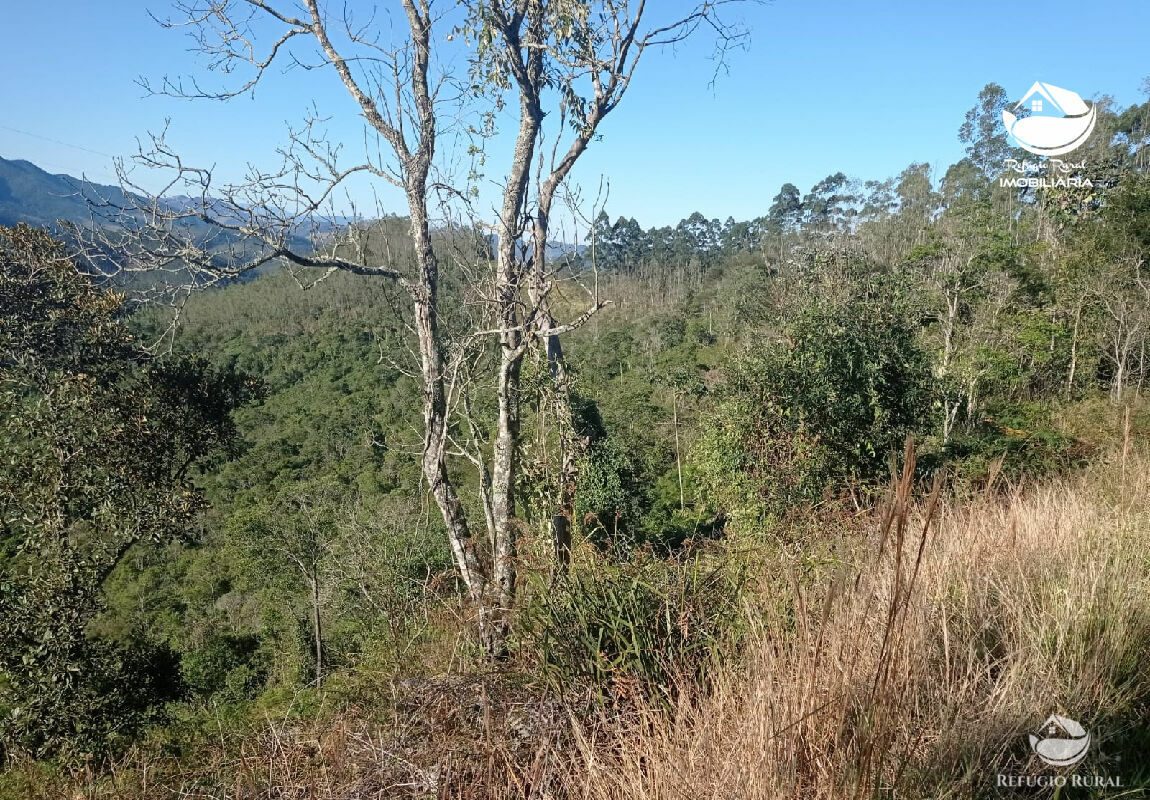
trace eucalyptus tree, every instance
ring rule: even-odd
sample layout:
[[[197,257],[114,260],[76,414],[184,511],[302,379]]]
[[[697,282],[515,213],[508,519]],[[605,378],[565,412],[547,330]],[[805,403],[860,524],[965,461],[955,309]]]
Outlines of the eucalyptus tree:
[[[786,256],[784,242],[800,231],[803,216],[802,195],[797,186],[789,182],[782,185],[779,191],[773,198],[766,216],[764,243],[767,247],[767,252],[776,259],[784,260]]]
[[[773,234],[780,235],[795,231],[801,223],[802,211],[802,201],[800,191],[794,184],[788,182],[783,185],[773,199],[767,215],[769,228]]]
[[[804,231],[810,234],[829,235],[837,231],[844,230],[849,219],[850,206],[856,199],[850,192],[848,177],[840,171],[820,180],[802,200],[803,221]]]
[[[997,83],[987,83],[980,92],[977,104],[967,111],[964,122],[959,131],[959,138],[965,145],[968,159],[988,177],[997,176],[1004,168],[1004,159],[1017,156],[1021,151],[1011,146],[1007,138],[1001,135],[1002,125],[1002,111],[1009,107],[1010,100],[1005,89]]]
[[[582,449],[571,407],[569,374],[559,336],[582,325],[605,304],[594,291],[587,291],[583,310],[565,324],[557,320],[552,301],[559,272],[547,263],[556,200],[575,166],[599,134],[603,121],[624,100],[640,60],[649,48],[681,42],[702,27],[717,33],[720,51],[739,39],[740,33],[726,25],[716,12],[725,2],[703,2],[685,16],[648,24],[646,0],[590,2],[575,0],[494,0],[469,4],[464,31],[478,43],[471,63],[473,80],[495,98],[497,105],[514,102],[519,108],[516,140],[506,168],[501,205],[495,227],[499,239],[493,274],[493,293],[499,349],[497,380],[498,413],[488,502],[491,508],[495,607],[494,640],[502,640],[515,593],[516,540],[518,535],[514,496],[519,419],[519,378],[525,351],[534,342],[543,349],[551,375],[551,399],[559,426],[561,451],[551,522],[555,559],[561,571],[568,559],[578,466]],[[544,125],[550,104],[557,106],[556,127],[548,132]]]
[[[112,209],[126,234],[96,243],[105,260],[127,270],[166,270],[174,276],[165,288],[177,295],[276,264],[287,265],[303,289],[339,270],[389,281],[405,293],[418,356],[424,419],[421,472],[444,520],[457,568],[477,611],[480,636],[489,652],[501,653],[515,596],[517,539],[525,532],[516,514],[522,361],[529,347],[542,347],[551,366],[552,394],[565,439],[553,525],[557,554],[563,559],[570,528],[578,445],[570,419],[568,375],[558,337],[586,322],[604,303],[592,290],[564,322],[554,309],[558,274],[547,261],[554,211],[573,169],[629,88],[642,55],[651,47],[680,41],[701,29],[717,32],[720,49],[739,39],[718,13],[735,0],[704,1],[684,15],[653,23],[645,0],[471,0],[436,4],[431,0],[400,0],[402,25],[356,17],[352,7],[334,11],[318,0],[179,0],[164,27],[188,30],[225,85],[207,88],[201,76],[144,84],[154,91],[181,97],[224,100],[247,94],[288,66],[325,71],[339,81],[346,108],[364,127],[356,143],[332,141],[318,111],[289,128],[279,167],[227,184],[214,179],[213,170],[188,164],[160,133],[141,149],[137,162],[172,176],[162,192],[150,193],[122,169],[132,208]],[[411,257],[401,260],[368,245],[369,226],[317,227],[316,220],[348,182],[363,177],[396,187],[406,201]],[[471,152],[491,150],[500,139],[487,137],[506,103],[518,108],[517,129],[505,161],[495,220],[478,220],[467,181],[448,176],[444,130],[463,130],[484,141]],[[494,235],[494,254],[479,260],[472,246],[454,254],[470,272],[476,312],[460,330],[446,331],[440,295],[442,248],[433,247],[433,232],[465,219]],[[476,468],[486,541],[479,540],[448,463],[452,454],[466,457]],[[485,388],[494,389],[496,410],[492,434],[474,411],[472,394]],[[498,352],[486,382],[480,374],[488,341]],[[464,46],[470,62],[469,77],[450,72]],[[206,223],[216,236],[191,235]],[[173,203],[165,194],[192,197]]]

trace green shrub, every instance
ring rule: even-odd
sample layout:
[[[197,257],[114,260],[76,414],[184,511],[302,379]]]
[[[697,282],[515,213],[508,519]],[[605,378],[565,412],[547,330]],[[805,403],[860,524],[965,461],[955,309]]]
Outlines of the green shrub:
[[[641,519],[645,496],[643,466],[639,463],[632,443],[619,436],[609,435],[591,443],[581,465],[575,512],[585,535],[600,548],[616,548],[639,541]]]
[[[237,449],[238,435],[230,412],[261,394],[259,383],[233,371],[215,369],[195,357],[158,360],[124,325],[124,297],[104,291],[81,273],[62,245],[44,232],[21,225],[0,230],[0,742],[9,752],[80,760],[105,756],[159,714],[163,703],[176,694],[178,674],[173,653],[165,646],[99,637],[91,625],[105,609],[105,584],[137,545],[186,540],[206,503],[192,476]]]
[[[5,696],[9,705],[0,708],[3,718],[0,754],[22,752],[39,758],[54,757],[72,765],[119,751],[148,725],[164,720],[164,705],[183,693],[175,653],[164,647],[141,642],[124,645],[80,636],[66,642],[57,640],[44,650],[42,662],[30,664],[24,675],[9,673]]]
[[[541,593],[528,613],[531,624],[531,638],[538,647],[547,676],[555,686],[591,685],[604,703],[641,697],[658,702],[669,702],[683,681],[704,684],[709,667],[721,656],[733,654],[740,638],[741,602],[746,580],[744,568],[712,553],[695,553],[679,561],[660,561],[648,551],[637,551],[631,561],[617,565],[597,557],[592,564],[582,564],[550,591]]]
[[[211,635],[201,647],[183,653],[181,657],[181,671],[185,685],[196,697],[218,699],[227,702],[237,701],[254,697],[265,683],[267,670],[260,656],[260,642],[258,637],[253,635],[223,635]]]
[[[1085,465],[1096,448],[1088,443],[1055,429],[1055,418],[1064,412],[1060,407],[1036,403],[1001,407],[972,426],[957,433],[941,455],[951,462],[949,466],[960,481],[978,481],[986,478],[995,463],[1001,460],[1001,475],[1009,479],[1054,474]]]
[[[718,403],[706,418],[692,457],[709,498],[722,511],[759,521],[780,516],[795,504],[816,501],[829,489],[856,482],[867,483],[886,476],[889,453],[900,450],[906,435],[924,429],[929,418],[931,377],[926,358],[915,341],[914,329],[884,301],[852,299],[837,307],[814,301],[787,330],[787,339],[737,356],[726,367],[726,380],[718,391]]]

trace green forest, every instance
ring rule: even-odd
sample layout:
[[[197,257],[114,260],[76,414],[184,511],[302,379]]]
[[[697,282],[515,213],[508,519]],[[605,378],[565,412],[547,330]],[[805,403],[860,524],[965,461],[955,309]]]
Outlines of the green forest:
[[[545,221],[566,171],[513,162],[506,178],[512,213],[491,229],[440,218],[424,203],[317,232],[309,251],[268,200],[237,193],[143,217],[93,231],[0,227],[0,798],[328,798],[1031,797],[1043,783],[1002,784],[1003,775],[1046,776],[1024,735],[1052,711],[1088,722],[1095,745],[1063,798],[1150,795],[1150,401],[1150,100],[1123,109],[1103,97],[1089,142],[1048,167],[1059,185],[1011,185],[1026,158],[1000,131],[1007,91],[990,83],[954,121],[967,156],[953,165],[910,164],[898,175],[862,180],[834,170],[808,190],[786,182],[752,220],[709,219],[702,209],[672,227],[642,228],[643,208],[593,208],[579,243],[554,247]],[[523,97],[523,119],[542,121],[540,80],[572,92],[589,18],[476,16],[460,29],[480,42],[472,79],[489,92]],[[596,81],[590,96],[564,106],[578,151],[622,95]],[[394,143],[410,198],[425,143]],[[536,66],[515,25],[542,39],[558,67]],[[414,69],[412,126],[427,119]],[[214,223],[225,244],[195,239]],[[627,51],[603,75],[627,71]]]

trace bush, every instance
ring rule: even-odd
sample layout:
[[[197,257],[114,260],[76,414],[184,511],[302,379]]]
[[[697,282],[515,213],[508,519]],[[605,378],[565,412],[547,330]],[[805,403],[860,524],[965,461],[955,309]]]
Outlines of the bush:
[[[227,702],[238,701],[254,697],[266,682],[266,665],[261,663],[259,638],[253,635],[225,635],[211,635],[201,647],[181,654],[181,672],[187,688],[197,697],[219,699]]]
[[[985,479],[992,471],[1000,470],[1002,476],[1012,480],[1060,473],[1086,465],[1096,446],[1054,428],[1054,420],[1065,410],[1043,404],[1020,404],[1000,408],[966,430],[956,433],[942,454],[950,463],[951,469],[960,481],[977,481]]]
[[[591,443],[581,465],[579,487],[576,499],[576,516],[587,537],[600,548],[612,549],[637,542],[640,537],[640,525],[645,497],[643,465],[639,464],[634,445],[618,436],[610,435]]]
[[[850,300],[838,307],[816,303],[807,308],[787,331],[787,338],[760,351],[744,353],[730,362],[716,409],[708,417],[694,455],[705,488],[721,510],[756,519],[780,515],[796,503],[815,501],[828,489],[847,483],[867,483],[886,475],[889,453],[899,450],[906,436],[923,428],[929,417],[931,378],[927,360],[915,341],[913,328],[884,301]]]
[[[157,361],[124,324],[124,297],[102,291],[81,273],[64,248],[45,233],[22,225],[0,229],[0,726],[0,741],[12,753],[22,750],[37,756],[100,757],[144,725],[174,690],[174,658],[167,649],[100,638],[89,628],[105,607],[104,584],[134,547],[186,538],[206,501],[190,477],[219,457],[234,452],[238,436],[229,414],[261,392],[258,383],[234,372],[217,370],[192,357]]]
[[[527,614],[532,624],[531,637],[537,645],[550,681],[561,689],[583,684],[594,687],[601,701],[613,702],[640,699],[669,703],[685,680],[696,685],[705,683],[708,670],[721,655],[733,653],[739,641],[742,600],[746,580],[745,569],[720,557],[698,552],[680,561],[661,561],[646,551],[637,551],[631,561],[616,565],[596,556],[594,562],[576,569],[552,591],[543,592]]]
[[[43,664],[35,664],[23,675],[9,674],[10,683],[5,694],[10,707],[0,709],[4,716],[1,751],[24,752],[37,757],[57,757],[68,763],[79,763],[119,751],[148,725],[164,720],[164,704],[179,697],[182,691],[176,655],[165,647],[138,642],[125,645],[79,637],[69,642],[55,641],[46,658],[49,667],[57,667],[50,674]]]

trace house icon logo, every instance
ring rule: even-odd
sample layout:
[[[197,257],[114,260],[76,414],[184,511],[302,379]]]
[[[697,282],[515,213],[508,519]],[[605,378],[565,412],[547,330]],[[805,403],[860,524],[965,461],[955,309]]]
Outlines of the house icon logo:
[[[1057,156],[1071,151],[1083,144],[1093,131],[1096,122],[1097,107],[1088,104],[1075,92],[1045,83],[1036,82],[1013,110],[1002,110],[1002,116],[1006,129],[1020,147],[1034,154],[1044,156]]]
[[[1032,749],[1042,761],[1051,766],[1069,766],[1075,764],[1085,756],[1090,744],[1090,734],[1075,720],[1055,714],[1050,716],[1043,724],[1038,736],[1031,733],[1029,740]]]

